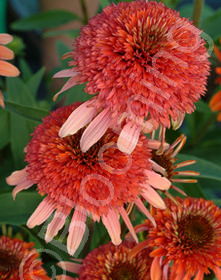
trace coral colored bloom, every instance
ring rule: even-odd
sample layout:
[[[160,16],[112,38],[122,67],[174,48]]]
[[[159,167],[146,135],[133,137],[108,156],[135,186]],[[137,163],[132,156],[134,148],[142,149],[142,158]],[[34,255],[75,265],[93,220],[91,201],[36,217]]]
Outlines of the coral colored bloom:
[[[79,260],[80,263],[68,262],[61,262],[57,264],[63,269],[69,271],[73,273],[79,274],[79,280],[135,280],[150,280],[150,267],[152,260],[149,256],[150,250],[146,248],[131,259],[129,259],[128,255],[131,249],[136,243],[125,241],[118,246],[115,246],[110,242],[107,244],[100,246],[89,253],[84,260]],[[67,278],[64,275],[56,276],[56,280],[69,280],[75,278]]]
[[[188,170],[182,171],[177,169],[191,165],[195,163],[195,160],[188,160],[180,163],[176,163],[178,154],[183,147],[186,141],[186,136],[183,134],[175,140],[171,145],[166,146],[166,145],[162,146],[157,150],[152,150],[152,159],[153,169],[157,172],[161,174],[169,180],[170,180],[172,184],[175,182],[186,183],[196,183],[197,181],[196,179],[180,178],[180,176],[196,176],[200,174],[194,171]],[[165,129],[160,129],[158,136],[158,141],[164,142],[165,133]],[[186,194],[174,185],[173,184],[171,187],[184,195]],[[152,133],[152,138],[154,139],[154,133]],[[168,192],[165,193],[172,198]]]
[[[42,266],[42,262],[38,259],[39,255],[33,247],[35,243],[28,243],[23,241],[16,238],[12,239],[6,236],[1,236],[0,239],[0,280],[21,280],[19,279],[27,280],[35,279],[42,280],[50,280]]]
[[[168,280],[192,280],[190,279],[200,280],[204,280],[204,274],[208,274],[212,271],[214,272],[217,280],[221,280],[221,210],[211,201],[207,201],[201,198],[189,198],[184,199],[178,198],[180,205],[174,204],[171,200],[166,199],[167,210],[162,210],[156,209],[154,218],[158,227],[155,228],[146,220],[146,228],[149,232],[147,239],[143,244],[144,249],[146,245],[154,248],[150,255],[154,258],[151,269],[151,274],[152,280],[159,279],[155,276],[155,272],[161,273],[166,272],[170,265],[172,265],[171,274]],[[143,230],[145,227],[143,224]]]
[[[11,35],[2,33],[4,34],[0,34],[0,75],[3,76],[12,77],[17,76],[21,73],[19,71],[16,67],[9,63],[4,60],[10,60],[14,58],[14,53],[10,49],[5,46],[3,45],[5,45],[12,41],[13,37]],[[4,109],[4,99],[2,94],[0,90],[0,104]]]
[[[201,31],[184,18],[179,17],[179,13],[155,1],[134,1],[130,2],[122,2],[108,6],[99,14],[90,20],[88,24],[81,29],[81,33],[74,43],[73,51],[65,56],[73,59],[69,64],[72,68],[58,72],[54,77],[71,77],[58,94],[77,84],[86,83],[86,92],[90,94],[97,94],[92,103],[87,103],[82,106],[81,110],[73,113],[61,129],[59,136],[63,137],[74,133],[91,121],[81,139],[81,149],[85,152],[96,142],[98,137],[93,137],[93,130],[97,127],[104,133],[108,128],[122,124],[123,128],[119,130],[118,148],[122,151],[131,153],[136,145],[141,130],[149,132],[156,128],[161,124],[166,127],[170,127],[171,120],[180,123],[186,113],[192,113],[195,107],[194,103],[205,93],[207,77],[209,73],[209,64],[207,51],[204,45],[205,41],[200,38]]]
[[[24,169],[13,173],[7,179],[8,185],[17,185],[13,191],[13,197],[22,190],[30,188],[33,184],[37,184],[39,194],[47,195],[29,219],[26,225],[31,228],[44,222],[56,210],[53,218],[48,226],[45,239],[50,242],[62,227],[73,208],[75,209],[69,229],[67,244],[69,253],[73,255],[80,243],[85,232],[85,223],[87,215],[91,216],[94,221],[102,220],[108,231],[114,244],[119,244],[121,240],[120,236],[121,232],[119,218],[121,216],[137,242],[137,237],[124,207],[125,204],[134,202],[146,216],[154,221],[138,196],[140,195],[156,207],[165,208],[165,204],[155,189],[168,190],[171,184],[169,180],[152,171],[152,165],[149,161],[151,157],[151,148],[159,148],[161,142],[149,140],[144,136],[140,136],[137,146],[131,156],[118,151],[116,144],[117,134],[110,130],[105,133],[102,138],[85,153],[81,151],[79,144],[83,129],[74,135],[60,138],[58,134],[60,128],[72,111],[78,107],[79,103],[58,109],[45,118],[42,124],[36,127],[33,136],[26,149],[26,160],[28,164]]]

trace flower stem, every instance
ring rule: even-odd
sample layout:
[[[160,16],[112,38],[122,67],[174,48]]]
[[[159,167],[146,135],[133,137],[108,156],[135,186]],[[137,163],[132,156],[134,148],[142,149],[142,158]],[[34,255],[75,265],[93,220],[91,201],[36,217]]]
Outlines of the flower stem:
[[[193,18],[193,24],[197,27],[199,27],[201,15],[202,13],[202,9],[204,4],[204,0],[194,0],[194,4],[193,15],[192,20]]]
[[[81,7],[83,15],[83,24],[88,24],[89,16],[88,17],[87,7],[85,1],[86,0],[80,0]]]

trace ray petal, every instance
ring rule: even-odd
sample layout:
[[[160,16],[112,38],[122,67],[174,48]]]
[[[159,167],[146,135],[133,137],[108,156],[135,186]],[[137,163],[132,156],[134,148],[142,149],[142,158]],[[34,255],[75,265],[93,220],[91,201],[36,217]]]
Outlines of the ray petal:
[[[139,243],[136,233],[132,224],[127,214],[125,209],[122,207],[120,207],[119,210],[120,213],[122,218],[123,218],[124,221],[131,234],[136,242],[137,243]]]
[[[170,188],[171,184],[171,183],[167,178],[163,177],[159,174],[155,172],[149,170],[145,170],[145,174],[146,174],[148,178],[147,177],[148,184],[149,184],[155,188],[161,190],[168,190]]]
[[[83,238],[85,232],[86,226],[85,222],[87,217],[86,210],[80,207],[76,207],[70,225],[69,229],[69,233],[68,237],[67,242],[68,253],[71,255],[75,255],[74,254],[78,248]]]
[[[77,131],[89,123],[97,113],[95,108],[93,105],[94,102],[92,101],[87,101],[79,106],[79,107],[72,112],[66,121],[62,126],[60,129],[59,134],[60,137],[66,137],[66,136],[75,134]]]
[[[152,188],[148,185],[147,184],[143,186],[144,188],[141,194],[146,200],[147,201],[155,207],[157,208],[164,209],[166,208],[165,204],[163,200],[157,192]]]
[[[15,66],[10,63],[6,61],[0,60],[0,74],[1,76],[12,77],[18,76],[20,73],[20,72]]]
[[[119,150],[125,153],[130,154],[132,153],[137,144],[141,130],[141,126],[139,126],[136,124],[132,124],[132,122],[128,122],[123,128],[119,136],[117,143]]]
[[[102,219],[103,223],[105,226],[109,234],[114,245],[119,245],[122,241],[120,237],[121,233],[121,229],[119,219],[116,214],[114,210],[109,210],[107,216],[103,216]]]
[[[69,209],[64,209],[58,210],[56,211],[54,216],[52,220],[48,226],[47,229],[45,236],[45,240],[47,243],[51,241],[54,237],[55,236],[57,235],[58,231],[62,228],[64,224],[66,219],[68,216],[71,210],[71,208],[67,208]]]
[[[58,266],[64,270],[67,271],[78,274],[80,269],[82,265],[82,264],[72,262],[64,261],[60,261],[62,262],[57,263]]]
[[[80,142],[80,146],[82,151],[85,152],[102,137],[108,128],[111,120],[111,113],[110,109],[104,109],[89,125],[86,129],[82,135]]]
[[[47,220],[55,209],[56,207],[54,203],[53,203],[46,197],[38,206],[27,222],[27,226],[30,228],[32,228],[43,223],[43,222]]]

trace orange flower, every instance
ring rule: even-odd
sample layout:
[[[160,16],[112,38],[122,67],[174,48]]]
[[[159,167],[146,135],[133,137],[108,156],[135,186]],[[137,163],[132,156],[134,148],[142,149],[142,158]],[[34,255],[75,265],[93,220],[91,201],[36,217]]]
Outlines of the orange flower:
[[[54,217],[48,226],[45,238],[47,242],[51,241],[64,224],[72,209],[75,208],[72,220],[70,224],[67,245],[69,253],[73,255],[82,240],[86,227],[85,223],[87,215],[91,216],[94,221],[102,220],[108,231],[114,244],[120,244],[121,240],[120,236],[121,232],[119,217],[119,213],[137,242],[139,242],[124,207],[128,203],[135,203],[144,214],[154,222],[152,217],[142,203],[139,195],[156,207],[165,208],[164,202],[155,189],[168,190],[171,184],[169,180],[152,171],[151,156],[150,148],[159,148],[161,142],[149,140],[144,136],[140,136],[137,146],[131,155],[126,155],[118,150],[116,144],[117,134],[110,130],[105,133],[102,138],[85,153],[80,150],[79,142],[84,129],[74,135],[60,138],[58,134],[60,128],[72,111],[78,107],[79,103],[56,110],[44,119],[42,124],[36,127],[33,136],[26,149],[26,160],[28,164],[24,169],[13,173],[7,180],[8,185],[17,185],[13,191],[13,197],[22,190],[30,188],[33,184],[37,184],[39,193],[47,195],[29,219],[26,225],[31,228],[44,222],[56,210]]]
[[[205,92],[207,77],[209,73],[209,64],[207,51],[204,45],[205,41],[199,37],[201,32],[186,19],[180,17],[178,12],[168,8],[161,3],[153,1],[134,1],[130,2],[121,2],[116,5],[107,6],[102,13],[89,20],[89,24],[81,28],[81,33],[74,43],[73,51],[65,56],[74,59],[69,64],[72,68],[64,70],[56,74],[55,77],[70,77],[70,78],[58,94],[77,84],[86,83],[86,91],[90,94],[97,94],[92,103],[82,105],[82,109],[73,112],[60,131],[61,138],[76,132],[90,122],[83,134],[80,145],[83,152],[87,151],[109,127],[115,127],[120,124],[124,127],[119,129],[118,148],[124,152],[131,153],[136,145],[141,131],[150,132],[161,124],[166,127],[170,127],[171,119],[179,123],[183,120],[185,113],[192,113],[195,107],[194,105]],[[94,129],[101,131],[98,137],[93,134]]]
[[[7,34],[0,34],[0,75],[3,76],[11,77],[18,76],[20,73],[18,69],[16,67],[9,63],[3,60],[10,60],[14,58],[14,53],[10,49],[2,45],[5,45],[12,41],[13,37],[11,35]],[[4,99],[2,94],[0,90],[0,104],[4,109]]]
[[[0,239],[0,280],[21,280],[19,279],[27,280],[35,279],[42,280],[50,280],[42,266],[42,261],[38,259],[39,255],[33,247],[35,243],[28,243],[15,238],[13,240],[9,237],[5,236],[1,236]]]
[[[84,260],[74,260],[81,263],[67,262],[61,262],[57,264],[63,269],[69,271],[73,273],[79,274],[79,278],[75,279],[84,280],[101,280],[105,279],[110,280],[112,279],[117,280],[123,280],[129,279],[133,280],[137,279],[142,280],[150,280],[150,267],[152,259],[149,256],[150,250],[146,248],[130,260],[128,256],[131,249],[137,243],[125,241],[118,246],[115,246],[110,242],[107,244],[100,246],[89,253]],[[75,278],[65,278],[65,275],[56,276],[56,280],[68,279],[70,280]]]
[[[152,150],[152,164],[154,170],[171,181],[172,184],[176,182],[185,183],[196,183],[197,181],[196,179],[180,178],[180,176],[196,176],[200,173],[193,171],[189,170],[181,171],[177,169],[191,165],[195,163],[195,160],[188,160],[180,163],[176,163],[178,154],[183,147],[186,141],[186,136],[183,134],[175,140],[171,145],[163,145],[157,150]],[[165,129],[160,129],[157,139],[163,143],[164,143],[165,139]],[[172,188],[184,195],[186,194],[175,186],[171,184],[171,188]],[[166,195],[173,199],[171,195],[166,191]],[[155,132],[152,133],[152,139],[156,138],[155,137]]]
[[[157,226],[154,228],[147,220],[145,225],[141,225],[138,227],[148,230],[147,240],[140,244],[140,249],[146,246],[154,248],[150,255],[154,259],[151,268],[151,280],[158,279],[156,275],[166,275],[164,279],[177,280],[191,280],[193,276],[195,280],[204,280],[204,274],[209,274],[212,270],[215,274],[217,280],[221,280],[221,210],[211,201],[207,201],[201,198],[189,198],[184,199],[177,198],[180,204],[174,204],[170,199],[165,199],[167,210],[162,210],[156,209],[154,215]],[[168,279],[166,276],[171,264],[171,274]]]

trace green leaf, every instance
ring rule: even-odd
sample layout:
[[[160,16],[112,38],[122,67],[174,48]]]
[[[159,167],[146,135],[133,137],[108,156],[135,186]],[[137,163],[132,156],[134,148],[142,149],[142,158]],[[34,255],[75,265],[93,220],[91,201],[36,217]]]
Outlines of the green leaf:
[[[29,135],[30,133],[27,124],[27,120],[19,116],[12,114],[11,113],[10,118],[10,138],[12,155],[14,160],[15,167],[16,169],[20,169],[24,167],[24,149],[27,144],[29,140]]]
[[[213,199],[213,200],[215,204],[216,205],[220,207],[221,207],[221,199]]]
[[[199,100],[196,104],[196,110],[203,113],[211,113],[212,115],[211,109],[210,111],[209,105],[205,102],[201,100]]]
[[[14,113],[25,118],[29,120],[40,122],[42,122],[42,118],[50,114],[49,113],[47,110],[28,106],[24,106],[13,102],[7,101],[5,101],[5,109],[10,112]]]
[[[198,172],[200,172],[200,175],[195,178],[199,178],[210,179],[221,181],[221,166],[215,164],[209,161],[190,155],[179,154],[178,157],[178,161],[181,162],[188,160],[196,160],[196,163],[190,167],[191,166],[184,167],[179,170],[192,170]]]
[[[184,191],[187,195],[192,197],[196,197],[200,198],[201,197],[205,199],[206,199],[206,196],[203,191],[201,186],[198,181],[197,183],[177,183],[173,184],[175,185]]]
[[[78,20],[81,21],[81,18],[75,14],[65,10],[48,10],[50,11],[40,12],[42,13],[37,13],[28,17],[12,23],[11,28],[15,30],[25,31],[30,30],[36,29],[53,28],[67,23],[74,20]]]
[[[59,57],[60,59],[65,53],[70,52],[70,48],[65,44],[61,41],[57,41],[55,47],[56,45],[56,50]],[[67,66],[66,63],[67,65],[66,61],[61,64],[63,64]]]
[[[179,10],[180,11],[180,15],[181,17],[190,18],[190,20],[192,20],[193,8],[194,4],[184,4],[186,5],[182,5]],[[204,4],[203,6],[201,18],[201,21],[204,20],[210,16],[212,16],[214,12],[214,10],[208,5]]]
[[[106,6],[107,6],[111,5],[111,1],[107,0],[100,0],[100,5],[103,10]]]
[[[212,15],[208,17],[202,21],[201,27],[204,31],[206,33],[214,39],[221,36],[221,28],[220,30],[221,22],[221,8],[217,10],[216,11],[213,15]]]
[[[66,100],[65,101],[65,105],[70,104],[71,104],[77,101],[82,102],[89,100],[93,95],[91,95],[87,94],[84,90],[85,86],[85,84],[80,84],[82,85],[77,85],[68,90],[67,90],[63,96],[67,96]]]
[[[29,65],[25,59],[23,58],[19,58],[19,70],[21,71],[24,82],[25,81],[31,78],[33,74],[31,69]]]
[[[19,104],[31,106],[36,106],[36,103],[29,89],[21,79],[17,77],[13,77],[12,79],[11,77],[6,79],[7,93],[8,101],[14,102]]]
[[[34,211],[42,200],[42,197],[36,192],[25,192],[18,194],[15,201],[13,200],[11,191],[6,193],[0,193],[0,223],[3,224],[7,224],[18,225],[25,224],[30,216]]]
[[[61,30],[47,31],[43,33],[43,36],[44,38],[57,36],[61,35],[65,35],[69,36],[69,37],[74,39],[74,37],[75,39],[78,35],[79,37],[80,29],[72,30],[67,29],[69,30]]]
[[[9,116],[8,112],[2,109],[0,109],[0,140],[0,149],[1,149],[6,146],[9,142],[10,137],[9,136]]]
[[[41,82],[45,73],[46,68],[44,67],[43,66],[40,70],[33,75],[32,76],[28,81],[26,84],[32,94],[36,99],[37,96],[37,92]]]

